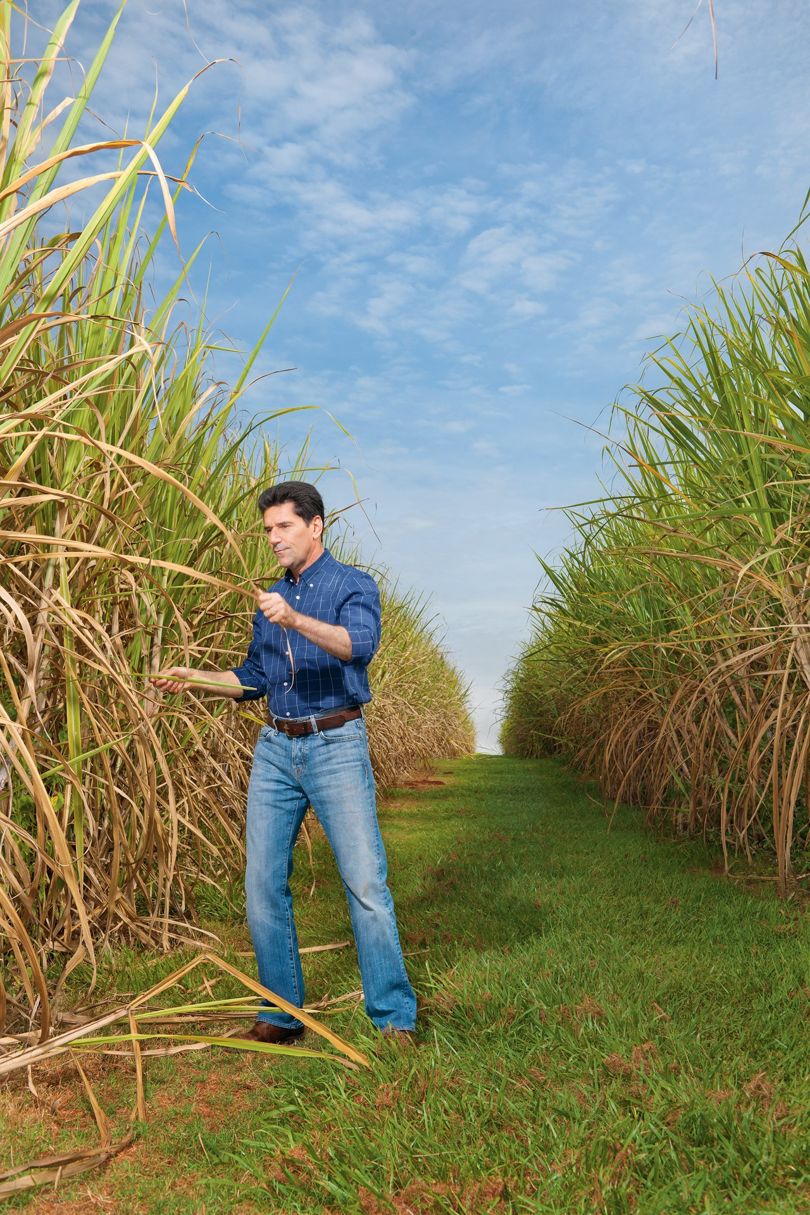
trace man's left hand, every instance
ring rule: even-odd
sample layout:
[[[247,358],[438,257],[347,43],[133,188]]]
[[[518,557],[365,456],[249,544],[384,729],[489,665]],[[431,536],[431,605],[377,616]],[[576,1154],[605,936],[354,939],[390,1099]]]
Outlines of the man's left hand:
[[[298,615],[284,597],[278,593],[259,592],[257,596],[258,608],[270,623],[274,623],[286,628],[294,627]]]

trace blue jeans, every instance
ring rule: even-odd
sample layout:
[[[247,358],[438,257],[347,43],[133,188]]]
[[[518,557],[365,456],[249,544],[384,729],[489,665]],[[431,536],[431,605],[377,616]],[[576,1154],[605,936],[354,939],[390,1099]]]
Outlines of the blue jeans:
[[[364,720],[360,718],[333,729],[293,738],[267,725],[260,730],[248,791],[246,892],[247,915],[262,984],[300,1008],[305,997],[289,880],[293,867],[293,847],[308,805],[312,806],[331,845],[348,900],[368,1015],[377,1027],[414,1028],[417,1003],[405,969],[387,877],[386,856],[377,821],[374,786]],[[302,1024],[290,1015],[278,1012],[260,1014],[260,1019],[289,1029]]]

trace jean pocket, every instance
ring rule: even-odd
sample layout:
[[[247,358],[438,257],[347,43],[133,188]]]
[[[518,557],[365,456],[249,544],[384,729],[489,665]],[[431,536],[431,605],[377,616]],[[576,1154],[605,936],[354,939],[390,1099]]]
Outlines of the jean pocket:
[[[328,744],[335,744],[356,741],[362,741],[365,735],[365,727],[362,717],[345,723],[341,726],[325,730],[319,731],[319,737]]]

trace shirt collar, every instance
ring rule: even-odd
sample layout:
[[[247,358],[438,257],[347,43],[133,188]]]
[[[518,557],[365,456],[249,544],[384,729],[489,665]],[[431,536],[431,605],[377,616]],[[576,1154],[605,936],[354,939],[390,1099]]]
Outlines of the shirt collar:
[[[324,547],[324,551],[313,564],[309,566],[301,573],[300,577],[302,582],[311,583],[322,573],[324,569],[332,559],[328,550]],[[297,585],[294,577],[288,570],[285,576],[285,581],[293,585]]]

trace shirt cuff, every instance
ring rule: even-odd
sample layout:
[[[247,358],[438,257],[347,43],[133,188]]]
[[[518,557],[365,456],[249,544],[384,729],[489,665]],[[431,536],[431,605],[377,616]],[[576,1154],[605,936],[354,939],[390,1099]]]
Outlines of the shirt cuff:
[[[244,690],[242,694],[238,697],[233,698],[235,703],[241,703],[261,699],[266,695],[266,684],[261,687],[257,687],[256,676],[249,668],[241,667],[231,668],[231,671],[238,679]]]
[[[351,662],[359,661],[367,665],[374,655],[376,648],[376,637],[371,628],[344,626],[349,635],[352,647]]]

